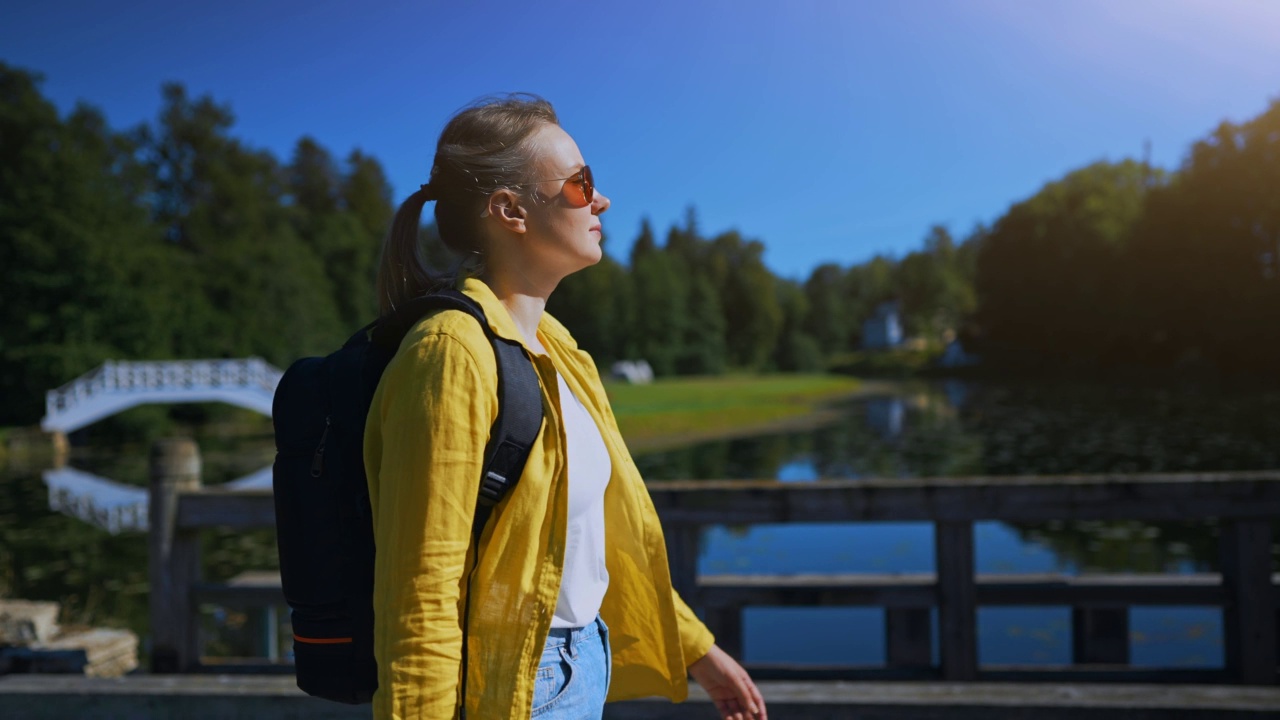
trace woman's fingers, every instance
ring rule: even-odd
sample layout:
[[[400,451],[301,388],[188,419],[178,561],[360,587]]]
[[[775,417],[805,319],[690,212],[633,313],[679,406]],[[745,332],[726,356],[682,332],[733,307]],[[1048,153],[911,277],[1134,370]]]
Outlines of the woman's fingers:
[[[734,694],[734,701],[742,712],[748,713],[752,716],[759,716],[762,712],[764,706],[758,692],[749,676],[743,671],[730,675],[731,690]]]
[[[739,697],[741,702],[749,711],[763,720],[765,716],[765,707],[763,699],[756,685],[744,671],[740,675],[737,680]]]
[[[748,675],[744,672],[733,678],[733,688],[736,695],[733,701],[739,711],[744,714],[744,720],[767,720],[764,701],[758,689]]]
[[[767,720],[763,697],[745,669],[732,658],[714,645],[704,656],[689,666],[690,673],[709,695],[723,720]]]
[[[747,681],[751,695],[756,707],[756,712],[759,720],[767,720],[767,710],[762,696],[754,682],[748,678]]]
[[[735,682],[730,690],[735,695],[722,699],[716,699],[715,703],[723,720],[763,720],[759,710],[764,705],[752,699],[750,692],[745,686]]]
[[[731,699],[726,699],[722,700],[715,700],[715,704],[722,720],[747,720],[741,715],[736,701]]]
[[[722,715],[726,720],[751,720],[752,716],[748,710],[746,704],[738,697],[732,697],[724,701],[725,706]]]

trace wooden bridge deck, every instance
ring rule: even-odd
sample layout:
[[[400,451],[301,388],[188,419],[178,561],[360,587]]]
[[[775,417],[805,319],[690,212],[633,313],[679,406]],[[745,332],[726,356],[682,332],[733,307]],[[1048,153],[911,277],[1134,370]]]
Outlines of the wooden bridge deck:
[[[1273,720],[1280,715],[1280,688],[1196,685],[1094,685],[1057,683],[829,682],[764,682],[760,684],[771,717],[781,720],[1192,720]],[[298,691],[291,676],[223,675],[135,676],[112,679],[97,679],[69,676],[0,676],[0,707],[6,720],[64,720],[68,718],[92,718],[104,720],[229,720],[266,718],[320,720],[349,720],[369,717],[369,708],[345,706],[309,697]],[[663,700],[628,701],[607,706],[605,720],[711,720],[717,714],[703,691],[694,686],[689,701],[676,705]]]

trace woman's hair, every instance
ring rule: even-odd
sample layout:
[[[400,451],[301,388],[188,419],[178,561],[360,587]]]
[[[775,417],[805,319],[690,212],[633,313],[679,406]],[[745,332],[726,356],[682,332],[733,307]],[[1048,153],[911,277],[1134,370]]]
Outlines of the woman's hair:
[[[430,272],[419,242],[422,208],[429,199],[437,202],[433,213],[441,239],[450,250],[465,258],[482,252],[478,231],[480,216],[490,194],[499,188],[523,185],[532,181],[533,135],[540,126],[559,123],[551,103],[535,95],[521,93],[481,100],[452,116],[439,138],[429,181],[408,197],[399,208],[383,245],[376,285],[381,315],[389,315],[399,306],[422,294],[443,279]]]

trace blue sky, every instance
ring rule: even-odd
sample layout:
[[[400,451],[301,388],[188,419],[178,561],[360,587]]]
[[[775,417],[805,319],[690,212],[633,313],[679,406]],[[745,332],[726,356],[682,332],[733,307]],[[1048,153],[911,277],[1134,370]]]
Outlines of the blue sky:
[[[81,99],[104,110],[112,126],[126,128],[157,115],[162,81],[175,80],[232,106],[237,136],[286,160],[299,136],[311,135],[340,157],[358,147],[382,161],[399,200],[427,176],[436,137],[450,114],[477,97],[494,92],[531,91],[551,99],[614,204],[605,217],[609,253],[623,260],[644,215],[662,232],[694,205],[705,235],[732,228],[766,243],[769,267],[787,277],[802,278],[820,262],[852,264],[881,253],[898,256],[918,247],[930,224],[943,223],[960,236],[1065,172],[1095,160],[1140,157],[1148,140],[1155,164],[1175,168],[1191,144],[1223,120],[1246,121],[1280,96],[1280,2],[1266,0],[965,0],[713,2],[329,2],[43,2],[8,0],[0,26],[0,60],[45,74],[44,92],[65,110]]]

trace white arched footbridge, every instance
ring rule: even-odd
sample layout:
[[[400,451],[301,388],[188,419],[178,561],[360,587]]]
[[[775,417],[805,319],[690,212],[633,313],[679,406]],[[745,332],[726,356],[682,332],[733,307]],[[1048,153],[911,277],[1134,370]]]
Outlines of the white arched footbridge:
[[[260,358],[222,360],[148,361],[110,361],[58,389],[47,391],[46,414],[41,424],[46,431],[69,433],[136,405],[219,402],[245,407],[271,417],[273,395],[283,373]],[[68,466],[44,471],[43,478],[49,492],[49,507],[112,532],[147,530],[148,488],[119,483]],[[221,486],[230,489],[271,488],[271,465]]]
[[[145,361],[132,362],[110,361],[58,389],[48,391],[46,398],[46,414],[41,424],[45,431],[68,433],[139,404],[221,402],[252,409],[270,417],[274,391],[283,373],[260,358],[223,360]]]

